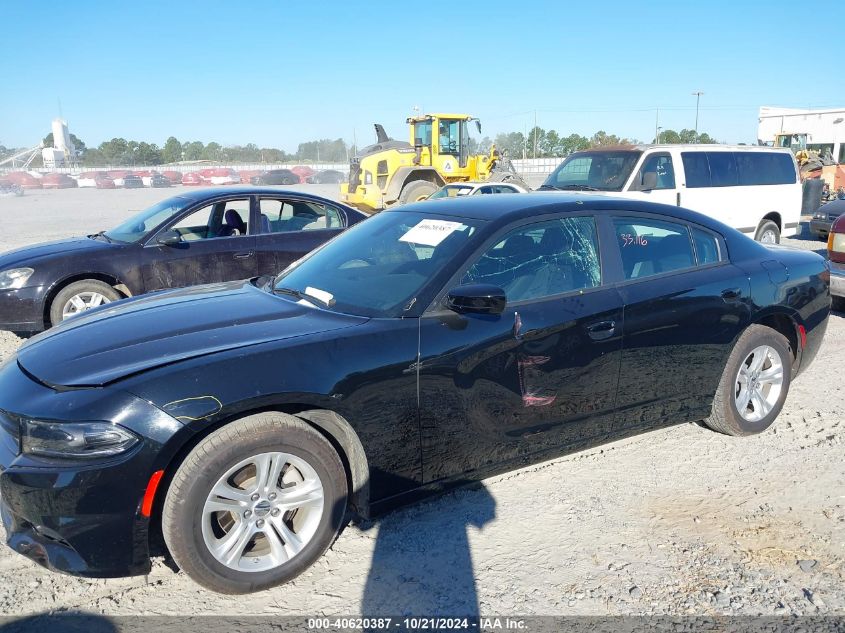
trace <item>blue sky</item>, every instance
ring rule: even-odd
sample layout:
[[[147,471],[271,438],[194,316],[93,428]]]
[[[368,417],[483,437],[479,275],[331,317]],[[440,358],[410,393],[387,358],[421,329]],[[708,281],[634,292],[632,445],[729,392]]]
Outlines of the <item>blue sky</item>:
[[[393,137],[406,138],[404,120],[416,105],[427,111],[467,112],[481,118],[485,134],[531,129],[535,114],[541,128],[591,135],[597,129],[650,142],[654,135],[656,107],[662,128],[694,127],[696,90],[702,90],[699,129],[725,142],[755,142],[758,106],[826,107],[845,106],[842,78],[834,75],[845,2],[806,3],[790,1],[712,0],[705,2],[453,2],[321,1],[303,2],[150,2],[8,3],[3,8],[3,35],[0,39],[0,145],[31,146],[50,131],[50,120],[61,112],[72,132],[92,147],[115,136],[163,144],[167,136],[227,145],[252,143],[295,151],[298,143],[318,138],[357,138],[360,145],[373,141],[372,122],[382,122]]]

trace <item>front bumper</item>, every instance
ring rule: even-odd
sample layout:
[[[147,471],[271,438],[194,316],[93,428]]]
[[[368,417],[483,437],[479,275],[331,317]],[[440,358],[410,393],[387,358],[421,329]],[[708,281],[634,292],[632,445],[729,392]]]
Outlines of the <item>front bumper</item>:
[[[46,290],[44,286],[37,286],[18,289],[10,289],[0,290],[0,330],[5,330],[27,332],[37,332],[45,329],[43,309],[44,297]]]
[[[810,233],[819,237],[826,237],[831,229],[832,221],[825,219],[814,219],[810,221]]]
[[[831,295],[839,297],[845,297],[845,263],[830,262],[830,289]]]
[[[180,423],[149,403],[115,388],[89,389],[57,392],[28,378],[13,359],[0,368],[0,414],[5,417],[0,433],[0,514],[6,531],[7,543],[15,551],[52,570],[89,577],[110,577],[143,574],[150,570],[149,519],[141,515],[140,506],[151,474],[164,466],[161,462],[169,457],[163,449],[164,445],[184,428]],[[16,416],[55,420],[117,420],[140,437],[141,441],[126,454],[103,461],[75,460],[50,460],[22,454],[13,430]]]

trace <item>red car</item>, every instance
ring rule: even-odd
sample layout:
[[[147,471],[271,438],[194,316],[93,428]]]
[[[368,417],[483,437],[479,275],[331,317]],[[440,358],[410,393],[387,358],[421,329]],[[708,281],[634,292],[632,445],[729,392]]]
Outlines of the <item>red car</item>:
[[[44,189],[53,189],[76,188],[78,185],[76,181],[65,174],[51,173],[42,177],[41,184]]]
[[[10,181],[24,189],[38,189],[42,188],[42,180],[26,172],[13,172],[6,175]]]
[[[98,189],[115,189],[116,187],[114,180],[106,175],[95,177],[95,187]]]
[[[250,184],[252,178],[258,176],[264,172],[261,170],[243,170],[239,172],[240,180],[241,184]]]
[[[290,170],[300,178],[300,183],[306,183],[308,178],[314,175],[316,172],[315,170],[309,167],[305,166],[296,166]]]
[[[169,180],[174,184],[178,184],[182,182],[183,176],[182,172],[171,170],[163,171],[161,174]]]
[[[833,309],[845,312],[845,213],[834,221],[830,229],[827,246],[830,263],[830,289],[833,300]]]
[[[184,174],[181,181],[183,185],[192,186],[199,186],[208,184],[205,179],[201,176],[200,172],[191,172]]]

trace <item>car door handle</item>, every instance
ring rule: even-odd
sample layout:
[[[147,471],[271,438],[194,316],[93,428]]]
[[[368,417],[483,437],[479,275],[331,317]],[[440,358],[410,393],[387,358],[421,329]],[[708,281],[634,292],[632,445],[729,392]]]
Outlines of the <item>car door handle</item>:
[[[249,251],[247,252],[243,252],[234,254],[234,259],[247,259],[253,256],[254,255],[254,251]]]
[[[739,288],[730,288],[722,291],[720,297],[727,301],[735,300],[740,298],[742,294],[742,290]]]
[[[615,329],[615,321],[609,320],[611,321],[603,321],[591,324],[586,328],[590,337],[594,340],[603,340],[613,336]]]

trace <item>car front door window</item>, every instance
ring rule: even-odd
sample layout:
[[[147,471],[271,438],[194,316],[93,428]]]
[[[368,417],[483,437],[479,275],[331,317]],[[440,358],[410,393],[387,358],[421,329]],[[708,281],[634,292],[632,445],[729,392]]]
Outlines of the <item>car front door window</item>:
[[[223,237],[231,237],[248,234],[249,220],[249,199],[218,202],[205,206],[193,212],[171,225],[170,229],[179,233],[183,241],[188,242]]]
[[[601,275],[598,242],[595,222],[592,217],[568,217],[530,225],[511,231],[485,252],[467,271],[461,280],[462,284],[490,284],[504,289],[509,302],[528,301],[593,287],[600,285]]]

